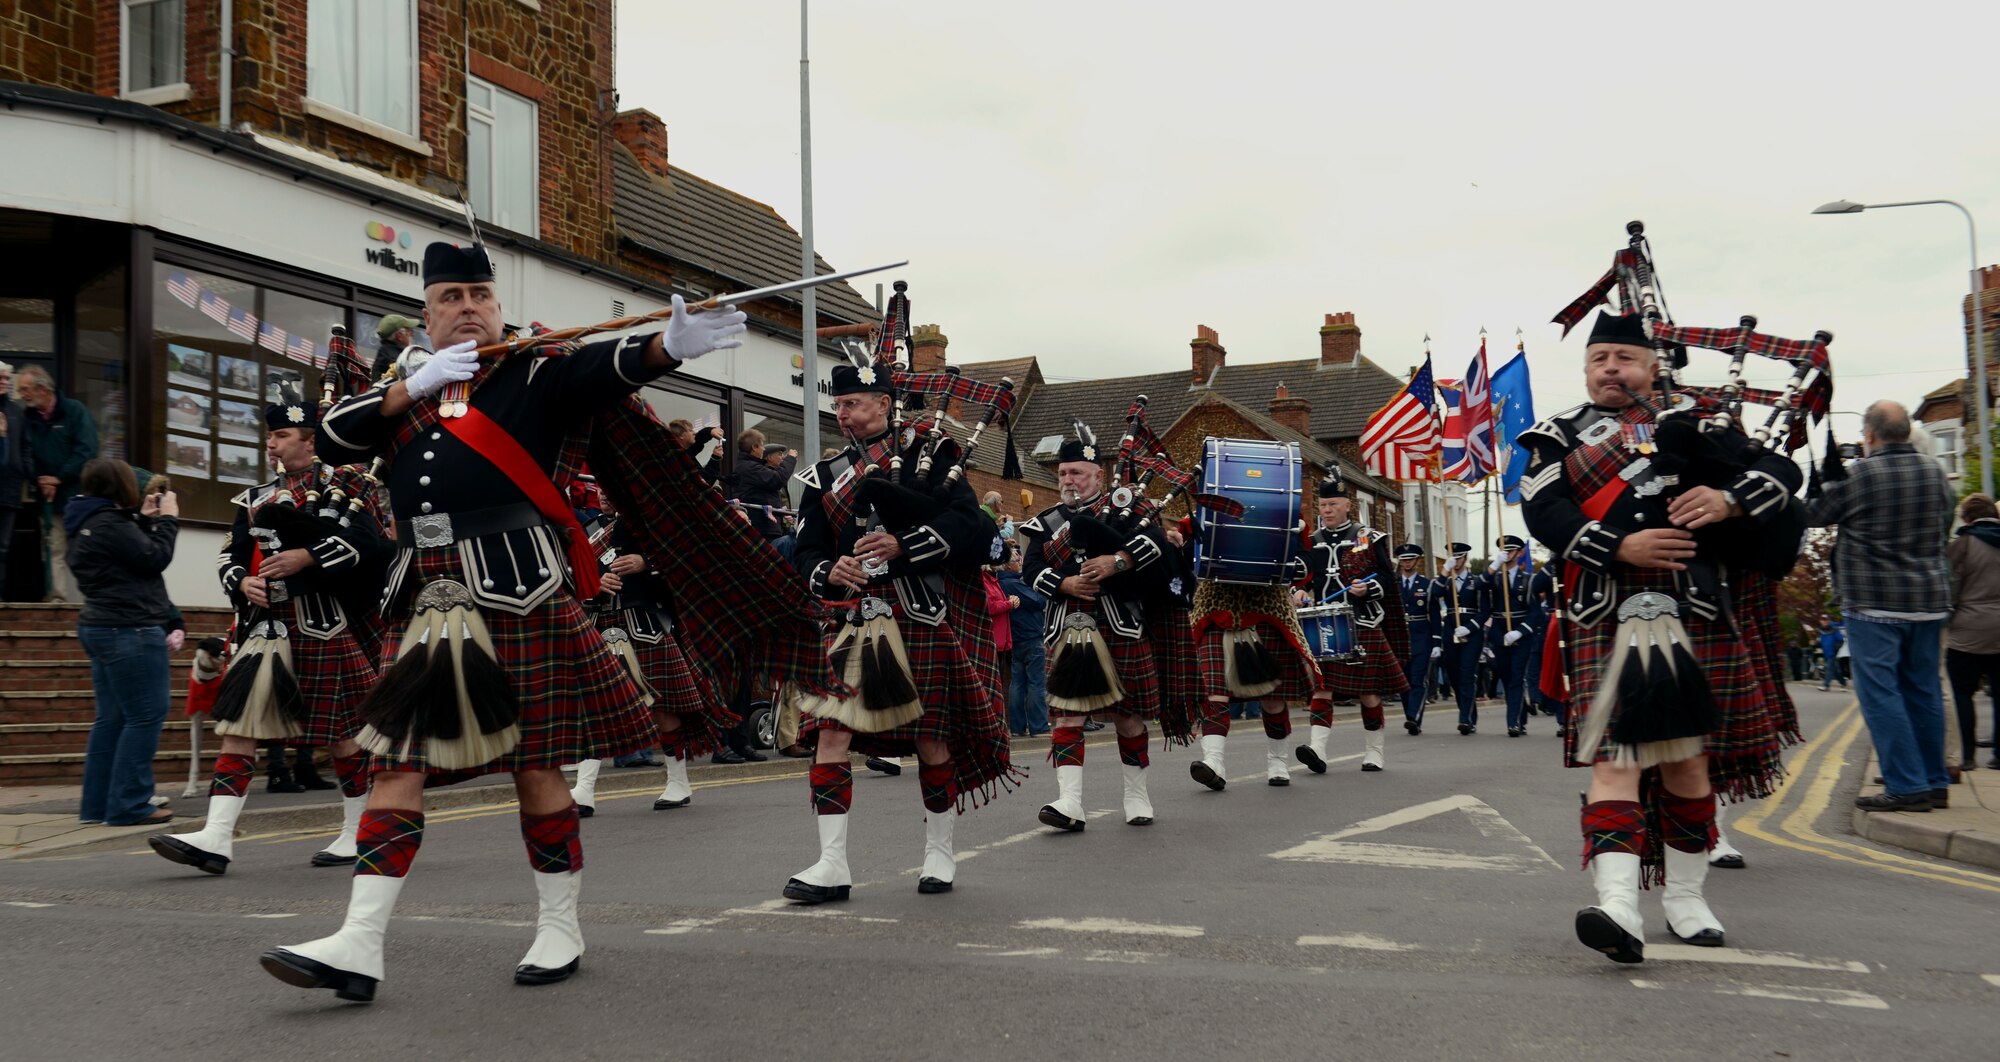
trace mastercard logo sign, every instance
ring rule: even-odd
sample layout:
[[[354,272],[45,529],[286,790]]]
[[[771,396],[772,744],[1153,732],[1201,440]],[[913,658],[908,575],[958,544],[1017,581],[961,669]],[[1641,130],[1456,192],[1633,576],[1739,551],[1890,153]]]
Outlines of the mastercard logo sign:
[[[370,239],[408,249],[412,244],[414,235],[407,231],[399,232],[391,226],[371,220],[365,227],[366,234]]]

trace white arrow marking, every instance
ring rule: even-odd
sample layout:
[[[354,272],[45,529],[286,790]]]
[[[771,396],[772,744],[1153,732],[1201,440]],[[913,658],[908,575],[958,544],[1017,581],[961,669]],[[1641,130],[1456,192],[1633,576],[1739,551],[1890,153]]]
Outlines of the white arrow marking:
[[[54,904],[23,901],[5,901],[7,906],[35,909],[54,906]]]
[[[1710,986],[1707,990],[1713,993],[1763,999],[1769,999],[1882,1010],[1890,1009],[1888,1003],[1873,994],[1851,990],[1781,985],[1745,985],[1741,986]],[[1662,983],[1634,978],[1630,983],[1635,987],[1659,990],[1669,988]]]
[[[1986,982],[2000,988],[2000,974],[1986,974],[1981,976]]]
[[[1194,926],[1144,923],[1112,918],[1088,918],[1078,919],[1048,918],[1018,922],[1015,929],[1046,929],[1088,933],[1116,933],[1120,934],[1188,938],[1201,937],[1206,933],[1202,927]]]
[[[1342,830],[1272,854],[1270,858],[1333,863],[1348,863],[1421,869],[1498,870],[1530,874],[1546,868],[1561,870],[1563,866],[1485,803],[1472,796],[1462,794],[1442,798],[1358,822]],[[1511,841],[1527,848],[1532,855],[1481,856],[1441,848],[1346,841],[1351,837],[1375,833],[1456,811],[1464,814],[1485,838]]]

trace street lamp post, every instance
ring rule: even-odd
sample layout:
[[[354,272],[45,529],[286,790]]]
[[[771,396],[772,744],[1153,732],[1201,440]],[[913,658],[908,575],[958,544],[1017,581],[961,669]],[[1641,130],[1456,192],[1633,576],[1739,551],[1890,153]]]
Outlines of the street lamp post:
[[[1993,497],[1995,480],[1991,434],[1989,423],[1990,412],[1987,385],[1987,359],[1983,336],[1983,303],[1976,226],[1969,210],[1958,202],[1944,198],[1919,201],[1873,204],[1863,204],[1842,200],[1831,202],[1814,209],[1813,214],[1855,214],[1865,210],[1927,205],[1948,205],[1958,210],[1967,221],[1971,255],[1970,284],[1973,325],[1973,363],[1976,393],[1977,422],[1982,468],[1982,491]]]

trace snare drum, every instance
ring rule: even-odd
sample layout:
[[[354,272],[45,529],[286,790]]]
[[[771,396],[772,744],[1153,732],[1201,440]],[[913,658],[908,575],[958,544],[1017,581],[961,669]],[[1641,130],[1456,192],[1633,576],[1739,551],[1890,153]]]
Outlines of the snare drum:
[[[1357,660],[1361,655],[1356,638],[1351,607],[1345,602],[1334,602],[1323,605],[1298,609],[1297,616],[1309,650],[1315,658],[1324,661],[1347,663]]]
[[[1244,510],[1240,517],[1228,517],[1205,507],[1198,510],[1201,532],[1196,544],[1195,573],[1198,578],[1230,583],[1273,585],[1290,583],[1294,577],[1293,561],[1301,549],[1302,463],[1298,444],[1210,437],[1204,441],[1201,491],[1239,502]]]

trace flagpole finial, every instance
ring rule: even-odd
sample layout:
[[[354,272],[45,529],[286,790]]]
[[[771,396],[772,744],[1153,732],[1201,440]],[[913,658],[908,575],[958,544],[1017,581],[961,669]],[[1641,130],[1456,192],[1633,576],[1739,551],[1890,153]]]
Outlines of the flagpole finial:
[[[1482,338],[1487,335],[1487,329],[1482,325],[1479,331],[1479,333]]]

